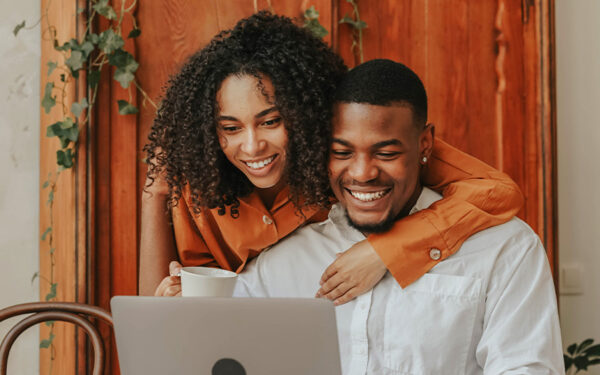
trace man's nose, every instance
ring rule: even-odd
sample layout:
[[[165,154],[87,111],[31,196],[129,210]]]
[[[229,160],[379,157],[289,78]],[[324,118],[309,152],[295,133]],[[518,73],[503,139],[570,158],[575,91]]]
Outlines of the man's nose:
[[[358,182],[368,182],[377,178],[379,173],[379,171],[372,158],[367,156],[363,156],[355,159],[349,168],[348,173],[349,177]]]
[[[250,129],[246,131],[245,137],[241,146],[243,152],[250,156],[255,155],[262,151],[266,145],[266,141],[261,138],[259,133],[254,129]]]

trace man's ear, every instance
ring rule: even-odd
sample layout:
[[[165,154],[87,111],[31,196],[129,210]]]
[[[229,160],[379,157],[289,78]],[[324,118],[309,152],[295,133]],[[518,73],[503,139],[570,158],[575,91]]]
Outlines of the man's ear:
[[[434,124],[430,123],[425,126],[425,127],[422,131],[419,137],[420,159],[427,160],[431,157],[434,143],[434,138],[435,128]],[[422,159],[425,157],[427,159]]]

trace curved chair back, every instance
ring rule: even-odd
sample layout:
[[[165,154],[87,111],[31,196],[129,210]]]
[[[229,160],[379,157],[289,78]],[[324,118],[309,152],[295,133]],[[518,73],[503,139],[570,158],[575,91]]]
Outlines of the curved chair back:
[[[69,322],[81,327],[90,337],[94,351],[94,365],[92,375],[99,375],[103,374],[105,355],[103,341],[101,336],[96,328],[88,319],[93,318],[100,319],[112,327],[113,323],[112,318],[109,312],[101,308],[94,306],[76,303],[60,302],[33,302],[8,307],[0,310],[0,322],[6,319],[16,316],[26,314],[32,314],[14,325],[5,336],[0,345],[0,375],[6,375],[9,351],[17,337],[28,328],[39,323],[52,320]]]

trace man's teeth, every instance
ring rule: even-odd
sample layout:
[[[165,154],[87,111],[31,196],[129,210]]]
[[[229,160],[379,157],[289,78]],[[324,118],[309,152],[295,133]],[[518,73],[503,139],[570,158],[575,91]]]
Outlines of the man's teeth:
[[[366,193],[360,192],[350,191],[351,195],[356,198],[362,201],[369,202],[369,201],[373,201],[382,197],[389,191],[387,190],[382,190],[384,191]]]
[[[275,157],[273,156],[271,157],[258,162],[245,162],[245,164],[249,167],[253,169],[259,169],[269,164],[273,161]]]

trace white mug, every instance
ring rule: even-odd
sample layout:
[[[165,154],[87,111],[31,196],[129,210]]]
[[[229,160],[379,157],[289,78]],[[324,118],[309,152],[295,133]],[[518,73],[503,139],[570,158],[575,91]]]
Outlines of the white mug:
[[[181,276],[182,296],[219,297],[232,297],[237,279],[237,273],[216,268],[204,267],[183,267],[181,270]]]

